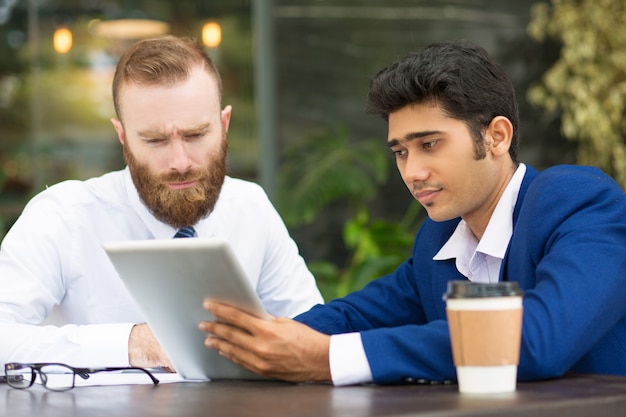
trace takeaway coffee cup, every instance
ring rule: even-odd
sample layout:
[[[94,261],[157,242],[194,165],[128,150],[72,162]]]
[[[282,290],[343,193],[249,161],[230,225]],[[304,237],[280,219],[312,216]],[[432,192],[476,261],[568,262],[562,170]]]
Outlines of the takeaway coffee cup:
[[[450,281],[445,295],[444,295],[454,361],[456,367],[459,391],[463,393],[502,393],[515,391],[521,339],[522,313],[522,292],[516,282],[502,282],[490,284],[474,283],[467,281]]]

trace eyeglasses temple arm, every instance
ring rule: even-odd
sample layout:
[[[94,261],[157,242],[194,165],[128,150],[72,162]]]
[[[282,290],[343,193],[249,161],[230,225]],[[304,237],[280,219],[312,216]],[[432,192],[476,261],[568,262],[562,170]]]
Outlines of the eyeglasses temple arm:
[[[111,371],[136,370],[141,371],[148,375],[154,384],[156,385],[160,382],[151,372],[144,368],[138,367],[108,367],[104,368],[75,368],[75,372],[80,376],[86,379],[89,377],[88,373],[93,373]]]

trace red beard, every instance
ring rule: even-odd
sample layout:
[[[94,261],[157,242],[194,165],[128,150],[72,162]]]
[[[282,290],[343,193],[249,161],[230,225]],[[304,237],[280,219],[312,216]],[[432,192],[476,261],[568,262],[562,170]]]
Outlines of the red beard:
[[[142,164],[137,161],[125,142],[123,146],[124,159],[129,167],[132,179],[142,201],[152,214],[159,220],[176,228],[193,225],[210,214],[213,210],[218,199],[226,174],[226,167],[227,145],[226,135],[223,135],[222,143],[217,153],[203,169],[194,169],[183,174],[173,173],[158,175],[151,172],[148,166]],[[199,181],[195,186],[184,189],[172,189],[167,186],[167,182],[185,182],[187,181]]]

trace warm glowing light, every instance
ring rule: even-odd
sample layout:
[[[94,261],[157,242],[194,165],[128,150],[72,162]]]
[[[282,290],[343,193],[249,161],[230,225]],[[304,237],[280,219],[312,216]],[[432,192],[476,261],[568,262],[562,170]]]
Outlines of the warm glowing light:
[[[72,36],[72,32],[67,28],[58,28],[54,33],[53,37],[53,41],[54,49],[57,53],[61,54],[65,54],[71,50],[73,41]]]
[[[220,45],[222,38],[221,32],[221,28],[219,24],[215,22],[209,22],[205,23],[202,29],[202,40],[204,45],[209,48],[214,48]]]
[[[130,19],[98,20],[95,19],[89,22],[88,27],[94,36],[113,39],[139,39],[160,36],[169,33],[170,27],[168,23],[161,21],[146,19]]]

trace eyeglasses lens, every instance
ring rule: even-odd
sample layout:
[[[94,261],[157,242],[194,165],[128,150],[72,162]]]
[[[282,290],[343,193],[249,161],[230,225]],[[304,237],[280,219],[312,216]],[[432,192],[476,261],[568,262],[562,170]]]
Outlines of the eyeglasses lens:
[[[10,368],[6,367],[6,377],[8,385],[15,388],[26,388],[30,386],[35,375],[31,367],[27,366],[23,366],[19,364],[11,364]]]
[[[15,388],[28,388],[34,381],[38,373],[43,385],[49,390],[61,391],[71,389],[74,385],[74,371],[70,368],[66,366],[53,364],[36,367],[34,372],[32,366],[17,364],[11,364],[11,367],[6,369],[6,376],[8,385]]]
[[[60,391],[71,389],[74,385],[74,373],[73,369],[66,366],[52,364],[54,365],[45,365],[40,368],[40,377],[42,378],[42,382],[45,387],[51,390]]]

